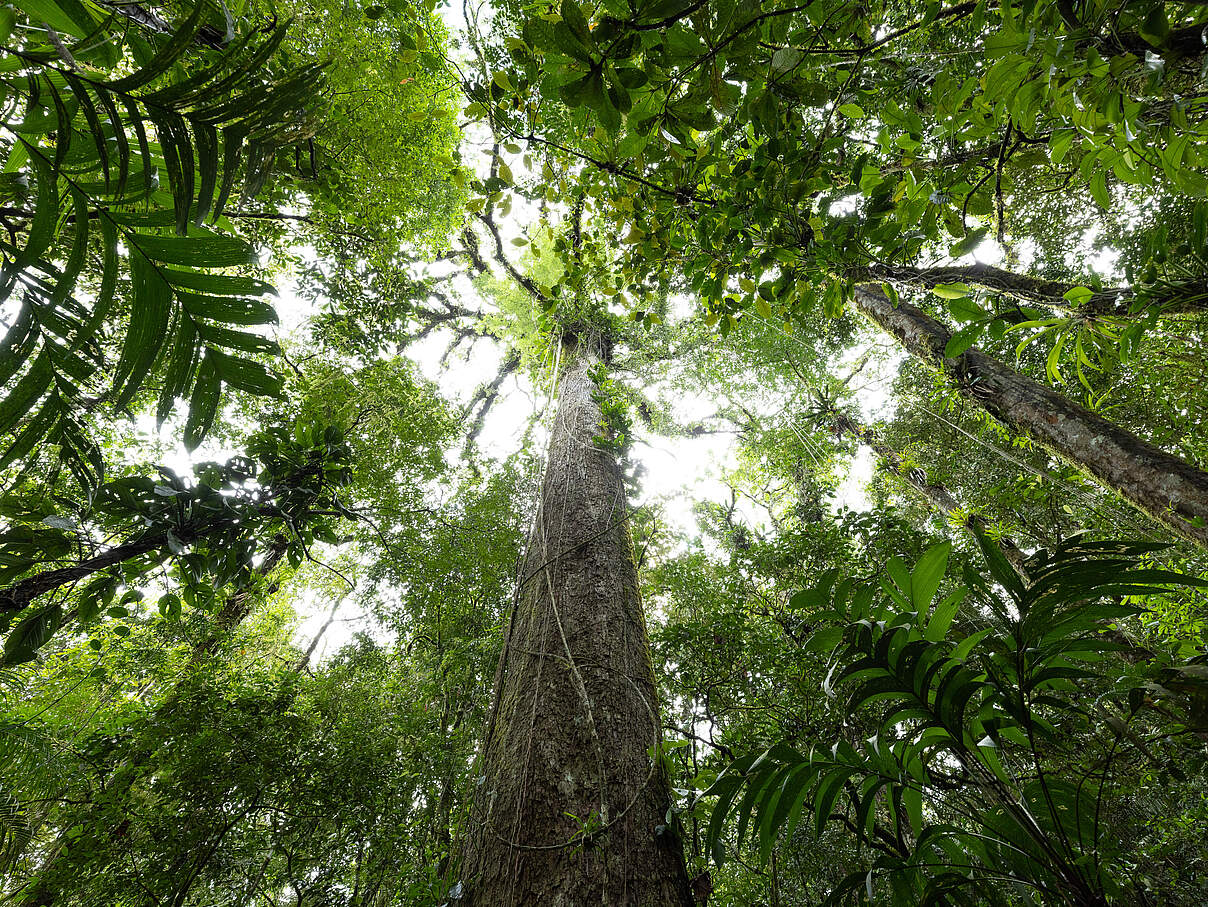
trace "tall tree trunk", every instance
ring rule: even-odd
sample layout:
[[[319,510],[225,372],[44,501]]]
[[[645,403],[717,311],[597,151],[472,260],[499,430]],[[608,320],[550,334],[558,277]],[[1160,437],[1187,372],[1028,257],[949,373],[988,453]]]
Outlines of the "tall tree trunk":
[[[908,353],[935,366],[956,381],[963,395],[1019,434],[1029,438],[1084,471],[1157,522],[1208,550],[1208,474],[1092,413],[1056,391],[1030,379],[975,348],[953,358],[944,358],[944,350],[952,332],[920,309],[903,301],[896,306],[879,287],[857,286],[855,304],[866,315],[901,342]]]
[[[660,762],[649,755],[661,737],[653,671],[627,520],[628,513],[622,475],[614,452],[599,443],[601,414],[593,372],[601,360],[598,348],[586,341],[564,343],[558,412],[551,435],[541,497],[496,678],[496,698],[483,749],[483,768],[470,824],[463,893],[471,907],[615,905],[619,907],[686,907],[692,903],[677,825],[666,821],[670,790]]]

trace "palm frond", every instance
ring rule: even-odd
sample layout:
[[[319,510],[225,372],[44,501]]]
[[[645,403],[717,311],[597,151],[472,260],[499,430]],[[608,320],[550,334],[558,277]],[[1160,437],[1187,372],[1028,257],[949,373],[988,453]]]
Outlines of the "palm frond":
[[[186,442],[195,447],[213,422],[223,384],[261,395],[276,392],[279,381],[257,357],[276,352],[274,343],[249,329],[275,321],[268,285],[239,272],[257,264],[255,250],[231,231],[222,213],[241,180],[244,194],[256,193],[271,173],[276,150],[307,138],[320,70],[315,64],[274,79],[269,66],[288,26],[242,35],[217,52],[198,44],[212,8],[200,1],[170,35],[118,28],[108,8],[51,0],[28,7],[4,42],[0,78],[6,99],[0,109],[0,151],[6,158],[0,189],[0,300],[9,303],[12,321],[0,344],[0,437],[0,469],[24,457],[43,439],[58,444],[82,484],[96,488],[102,462],[80,419],[86,394],[120,409],[132,403],[154,378],[159,378],[157,416],[165,420],[180,397],[191,399]],[[115,363],[105,350],[117,345]]]

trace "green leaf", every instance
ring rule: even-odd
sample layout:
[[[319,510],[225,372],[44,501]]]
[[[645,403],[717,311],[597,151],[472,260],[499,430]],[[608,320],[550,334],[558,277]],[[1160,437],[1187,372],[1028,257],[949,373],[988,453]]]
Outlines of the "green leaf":
[[[144,63],[128,76],[108,83],[107,88],[112,91],[120,93],[128,93],[147,84],[164,75],[191,45],[196,34],[202,23],[207,4],[197,1],[189,15],[171,37],[152,58]]]
[[[986,227],[969,231],[965,237],[951,246],[948,253],[954,258],[958,258],[968,254],[975,250],[981,243],[989,233],[990,227]]]
[[[863,119],[866,115],[865,111],[858,105],[854,103],[845,103],[838,108],[838,112],[842,115],[850,119]]]
[[[1140,28],[1139,33],[1147,42],[1156,47],[1162,47],[1170,33],[1170,26],[1163,4],[1155,4],[1151,8],[1149,13]]]
[[[911,827],[911,831],[916,838],[922,833],[923,824],[922,791],[912,786],[905,786],[902,790],[902,800],[905,812]]]
[[[1067,155],[1073,143],[1076,133],[1073,129],[1055,130],[1049,141],[1049,147],[1050,159],[1054,165],[1060,165]]]
[[[200,339],[206,343],[251,353],[266,354],[274,354],[279,352],[279,348],[275,341],[259,335],[198,322],[196,328]]]
[[[962,661],[967,658],[974,648],[984,639],[993,632],[993,628],[986,628],[964,638],[953,650],[948,657],[953,660],[958,661]]]
[[[162,616],[172,620],[176,620],[180,618],[182,607],[182,603],[180,597],[174,593],[168,592],[158,600],[158,608]]]
[[[60,626],[62,618],[62,608],[58,603],[40,610],[22,619],[10,632],[5,641],[3,654],[0,658],[0,667],[11,667],[26,663],[34,659],[37,649],[41,647]]]
[[[758,830],[761,861],[766,863],[769,858],[778,833],[792,815],[799,812],[802,801],[815,777],[815,770],[807,759],[796,764],[790,763],[782,774],[783,781],[778,783],[774,794],[763,805]]]
[[[174,206],[176,232],[183,237],[187,234],[191,218],[191,212],[195,182],[195,163],[190,136],[185,119],[174,112],[164,112],[155,119],[159,140]]]
[[[189,406],[189,412],[183,435],[183,442],[187,450],[192,451],[200,444],[212,425],[215,417],[219,400],[221,384],[214,362],[214,351],[208,349],[200,364]]]
[[[962,323],[976,320],[985,316],[985,312],[971,297],[964,296],[948,300],[947,308],[957,322]]]
[[[176,295],[190,315],[212,319],[229,324],[250,325],[277,324],[278,320],[274,307],[268,302],[243,296],[232,297],[204,295],[186,291],[178,291]]]
[[[958,357],[963,354],[975,344],[984,330],[984,324],[976,323],[963,328],[952,335],[946,343],[944,351],[944,357],[949,359]]]
[[[33,409],[48,387],[53,377],[53,370],[48,352],[43,349],[25,374],[0,402],[0,435],[5,434]]]
[[[1111,195],[1106,186],[1106,175],[1104,171],[1098,170],[1091,178],[1089,187],[1092,196],[1099,206],[1105,210],[1111,209]]]
[[[147,258],[158,262],[195,268],[237,267],[255,264],[257,259],[251,245],[236,237],[191,230],[188,236],[171,236],[139,233],[131,242]]]
[[[0,470],[25,457],[45,438],[53,436],[54,430],[62,414],[62,406],[57,394],[52,393],[35,416],[26,421],[20,432],[0,457]]]
[[[1088,303],[1096,295],[1092,289],[1082,286],[1076,286],[1067,291],[1063,294],[1063,298],[1068,301],[1076,307],[1081,307]]]
[[[166,420],[172,409],[177,398],[184,395],[192,382],[198,359],[198,341],[193,319],[186,317],[178,318],[170,349],[168,367],[165,373],[157,408],[157,420],[160,425]]]
[[[973,292],[971,288],[963,283],[940,283],[931,288],[931,292],[935,295],[943,299],[950,300],[955,300],[970,296]]]
[[[692,59],[706,50],[699,36],[682,22],[677,22],[664,31],[664,45],[673,56]]]
[[[595,49],[595,43],[592,37],[590,28],[576,0],[561,0],[560,12],[562,19],[576,40],[586,49],[590,51]]]
[[[83,625],[90,623],[100,614],[101,610],[113,600],[117,584],[116,577],[108,575],[102,575],[88,584],[80,595],[77,607],[77,620]]]
[[[820,837],[827,822],[831,815],[835,802],[842,790],[845,782],[854,770],[846,767],[838,767],[832,769],[821,777],[814,798],[815,837]]]
[[[943,599],[937,606],[929,619],[924,631],[924,638],[931,642],[939,642],[945,638],[962,602],[967,594],[967,590],[958,589]]]
[[[992,574],[995,579],[1010,593],[1017,603],[1023,600],[1025,588],[1022,580],[1019,574],[1006,558],[997,544],[983,531],[974,526],[973,531]]]
[[[132,400],[147,378],[158,353],[167,337],[172,305],[171,289],[155,265],[144,256],[132,250],[130,260],[132,294],[130,324],[114,374],[113,385],[116,406],[123,407]]]
[[[260,363],[226,354],[212,348],[207,351],[206,358],[210,360],[217,375],[227,384],[253,394],[271,396],[278,394],[282,384],[281,379],[271,373]]]
[[[27,267],[35,262],[50,246],[54,239],[59,210],[59,197],[57,187],[57,175],[42,150],[31,149],[30,162],[34,170],[36,199],[34,213],[24,245],[14,265],[18,268]]]
[[[561,86],[558,90],[561,99],[570,109],[582,106],[587,99],[592,83],[592,75],[587,75],[581,79]]]
[[[928,549],[919,560],[910,575],[910,589],[911,599],[915,609],[920,614],[925,613],[929,606],[945,575],[947,563],[952,547],[950,543],[943,542]]]
[[[172,268],[164,268],[160,270],[172,286],[196,291],[205,294],[236,296],[256,296],[276,293],[271,285],[257,279],[238,275],[224,274],[213,274],[197,271],[184,271]]]
[[[620,67],[616,69],[618,82],[625,88],[629,90],[635,90],[645,85],[649,82],[649,77],[647,73],[641,69],[626,67]]]
[[[843,640],[844,632],[842,627],[827,627],[815,631],[805,642],[802,647],[806,651],[821,653],[829,653]]]
[[[14,5],[25,12],[33,22],[46,22],[59,33],[81,38],[91,33],[96,23],[77,0],[14,0]]]
[[[200,226],[205,217],[211,212],[216,191],[221,160],[218,149],[217,130],[211,125],[193,121],[191,125],[196,152],[196,160],[201,179],[197,192],[197,202],[194,212],[194,225]]]
[[[721,834],[733,803],[743,787],[745,773],[760,756],[756,754],[741,757],[730,764],[718,779],[704,792],[703,796],[717,796],[718,800],[714,805],[706,835],[714,861],[720,866],[724,863],[724,849],[721,845]]]
[[[6,386],[10,378],[17,373],[25,363],[32,352],[37,346],[39,335],[33,314],[33,309],[27,299],[21,306],[11,326],[0,341],[0,386]]]

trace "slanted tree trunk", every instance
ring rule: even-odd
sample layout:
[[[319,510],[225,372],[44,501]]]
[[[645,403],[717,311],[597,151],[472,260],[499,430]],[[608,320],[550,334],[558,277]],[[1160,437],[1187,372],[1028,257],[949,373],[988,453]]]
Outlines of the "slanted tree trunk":
[[[598,348],[586,339],[564,343],[558,409],[551,436],[539,510],[531,536],[497,674],[495,702],[484,745],[480,780],[471,817],[462,893],[471,907],[615,905],[619,907],[685,907],[692,904],[677,825],[666,821],[671,796],[660,762],[649,754],[661,739],[654,679],[627,520],[628,512],[622,475],[614,451],[600,443],[601,415],[593,373],[601,358]]]
[[[923,268],[891,265],[883,265],[869,268],[867,274],[871,278],[928,288],[947,283],[963,283],[981,287],[1032,305],[1038,305],[1068,314],[1090,318],[1105,316],[1143,318],[1151,306],[1162,316],[1205,315],[1208,311],[1208,287],[1203,280],[1188,281],[1170,287],[1159,295],[1150,295],[1144,310],[1135,313],[1132,308],[1137,298],[1131,286],[1104,288],[1080,303],[1071,302],[1064,294],[1081,285],[1075,282],[1049,280],[1006,270],[982,263]]]
[[[903,301],[896,306],[879,287],[857,286],[855,304],[867,316],[900,341],[908,353],[936,367],[955,380],[962,394],[1019,434],[1032,440],[1081,469],[1157,522],[1208,550],[1208,474],[1082,407],[1056,391],[1026,377],[974,347],[957,357],[944,358],[944,350],[952,332],[920,309]]]
[[[959,519],[960,525],[975,535],[989,529],[989,521],[978,512],[964,509],[946,484],[929,482],[924,471],[907,467],[897,452],[874,431],[843,412],[835,411],[830,414],[830,424],[833,431],[867,446],[881,458],[881,469],[910,486],[937,512],[950,519]],[[996,542],[1008,561],[1022,574],[1026,557],[1014,540],[1007,536],[1002,536]]]

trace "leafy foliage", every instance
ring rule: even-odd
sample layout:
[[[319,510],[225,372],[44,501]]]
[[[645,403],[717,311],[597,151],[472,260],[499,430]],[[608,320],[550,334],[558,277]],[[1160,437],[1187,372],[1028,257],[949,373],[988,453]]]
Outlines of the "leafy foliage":
[[[797,594],[790,605],[832,625],[814,632],[806,647],[834,654],[825,687],[849,715],[878,705],[875,734],[857,745],[845,739],[801,753],[784,744],[735,761],[704,794],[717,796],[708,833],[721,861],[720,836],[727,817],[737,817],[739,841],[750,832],[766,861],[778,834],[790,835],[808,817],[816,836],[832,821],[849,829],[876,857],[833,889],[827,903],[878,899],[874,892],[887,891],[891,903],[1011,903],[1013,894],[1070,904],[1105,903],[1122,896],[1131,883],[1104,821],[1104,801],[1111,791],[1113,761],[1130,749],[1143,760],[1160,760],[1145,741],[1145,724],[1155,722],[1178,755],[1183,734],[1203,732],[1203,710],[1157,681],[1177,677],[1183,690],[1203,683],[1201,664],[1151,664],[1113,679],[1109,658],[1124,647],[1107,632],[1116,621],[1143,611],[1138,598],[1177,585],[1204,585],[1194,578],[1136,564],[1154,545],[1076,540],[1028,559],[1026,581],[984,537],[987,572],[964,571],[964,583],[938,599],[950,546],[934,546],[910,569],[893,559],[879,588],[827,573],[816,587]],[[975,606],[965,633],[952,630],[965,599]]]
[[[330,272],[325,296],[342,302],[337,274],[369,270],[387,281],[399,279],[396,257],[401,245],[444,249],[449,235],[460,229],[464,196],[457,121],[460,99],[453,70],[446,63],[450,37],[433,3],[392,2],[353,8],[335,0],[291,0],[265,7],[291,20],[282,52],[285,62],[301,67],[316,59],[325,61],[322,116],[311,139],[289,168],[290,183],[280,182],[291,201],[300,195],[307,212],[304,234],[322,252],[317,261],[304,261],[304,268]]]
[[[124,477],[103,483],[81,520],[92,528],[127,533],[122,542],[71,564],[30,574],[31,570],[67,557],[83,533],[77,519],[45,514],[44,509],[29,509],[17,495],[4,499],[4,512],[12,524],[0,537],[0,582],[10,583],[0,591],[0,625],[8,632],[0,664],[7,667],[28,662],[69,617],[85,626],[104,614],[122,619],[145,594],[140,588],[165,566],[174,565],[180,592],[166,591],[157,603],[164,616],[179,617],[183,604],[195,609],[211,607],[225,586],[247,582],[257,555],[276,562],[284,553],[296,567],[315,540],[338,542],[328,518],[356,517],[340,502],[340,489],[350,481],[349,450],[338,428],[300,423],[295,428],[271,426],[249,441],[248,456],[235,457],[223,465],[207,461],[196,465],[197,483],[190,483],[161,466],[158,480],[145,476]],[[86,580],[67,610],[60,596],[61,588]],[[39,605],[36,600],[50,593],[50,601]]]
[[[1099,7],[1072,14],[1060,3],[1040,1],[1019,9],[977,3],[919,9],[890,3],[871,11],[838,4],[778,5],[745,10],[735,3],[605,4],[587,17],[578,3],[569,0],[519,17],[519,34],[508,36],[508,68],[479,90],[472,112],[490,119],[497,130],[585,159],[618,218],[630,213],[629,256],[635,275],[679,270],[723,328],[751,310],[788,317],[804,309],[836,310],[871,263],[908,262],[927,252],[964,257],[991,234],[1006,243],[1003,185],[1024,192],[1041,191],[1055,173],[1106,210],[1135,185],[1203,197],[1202,126],[1191,112],[1203,101],[1194,85],[1204,48],[1196,13],[1170,19],[1161,4],[1140,4],[1118,20]],[[537,122],[556,106],[570,108],[572,127],[555,136]],[[642,204],[625,207],[619,189],[634,184]],[[1196,250],[1203,245],[1203,215],[1196,216]],[[748,276],[749,284],[735,290],[725,276]],[[918,61],[925,48],[945,55]],[[664,246],[681,254],[666,261]]]
[[[954,359],[977,348],[1194,463],[1204,458],[1202,342],[1207,228],[1202,7],[1141,3],[810,4],[619,0],[494,4],[492,34],[451,41],[430,1],[288,0],[278,23],[268,5],[21,0],[0,14],[0,250],[6,336],[0,340],[0,618],[0,897],[40,904],[437,904],[465,897],[456,858],[482,778],[473,756],[488,722],[493,672],[540,469],[528,452],[497,462],[471,444],[506,378],[545,386],[559,332],[599,332],[613,367],[596,375],[604,418],[596,446],[642,460],[650,433],[739,439],[693,529],[665,520],[656,481],[631,514],[667,740],[659,757],[676,793],[659,834],[680,833],[697,897],[719,907],[831,903],[1197,903],[1205,900],[1205,624],[1198,552],[1150,545],[1164,533],[986,414],[982,381],[938,379],[874,346],[847,311],[870,288],[918,308],[948,336],[936,351]],[[441,344],[506,342],[503,369],[464,408],[447,406],[398,351],[429,338]],[[286,273],[321,313],[277,350],[266,276]],[[832,419],[885,390],[896,369],[891,415],[853,430]],[[894,469],[861,500],[847,457],[867,447]],[[173,441],[209,445],[189,477]],[[985,530],[1018,539],[1011,562],[983,537]],[[344,627],[340,651],[321,659],[317,639]],[[172,436],[136,437],[153,412]],[[897,498],[933,488],[932,512]],[[327,613],[317,637],[299,618]]]
[[[276,149],[307,137],[318,64],[276,79],[268,67],[288,25],[228,35],[214,51],[197,46],[215,8],[199,0],[168,34],[145,34],[102,8],[73,3],[30,4],[18,19],[8,16],[2,65],[6,101],[0,146],[6,158],[2,195],[16,206],[5,209],[6,239],[1,239],[0,297],[16,301],[15,319],[0,345],[0,375],[7,388],[0,402],[0,433],[16,432],[0,455],[3,466],[22,458],[45,438],[60,444],[81,483],[95,487],[102,471],[101,456],[79,420],[86,393],[100,394],[119,410],[129,405],[154,376],[159,377],[157,416],[163,422],[181,396],[191,399],[185,441],[196,446],[212,424],[223,384],[256,394],[274,394],[280,382],[258,359],[276,349],[272,341],[242,328],[275,322],[267,283],[236,273],[257,263],[253,247],[233,233],[222,215],[242,176],[244,195],[255,194],[270,175]],[[116,362],[106,356],[106,343],[117,342]]]

